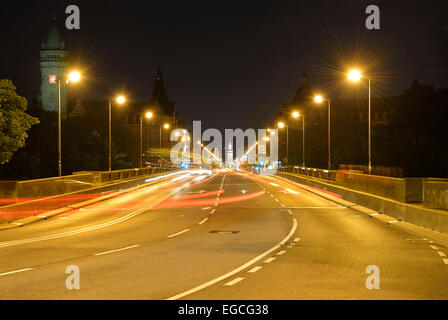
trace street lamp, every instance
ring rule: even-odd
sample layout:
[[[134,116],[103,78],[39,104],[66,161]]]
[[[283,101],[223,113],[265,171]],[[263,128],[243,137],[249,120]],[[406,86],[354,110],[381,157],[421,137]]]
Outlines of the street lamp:
[[[287,165],[289,162],[289,132],[287,122],[285,125],[285,123],[280,121],[279,123],[278,121],[278,128],[281,129],[285,128],[286,127],[286,143],[287,155],[286,157],[287,161]]]
[[[305,117],[302,113],[302,115],[299,112],[295,111],[292,114],[292,116],[298,120],[298,127],[299,125],[299,119],[301,115],[302,117],[303,121],[302,127],[303,125],[302,140],[302,166],[305,167]]]
[[[140,113],[140,168],[144,167],[143,166],[143,113]],[[148,119],[149,119],[153,117],[153,113],[149,111],[145,113],[145,117]]]
[[[371,142],[371,78],[368,74],[367,78],[362,75],[361,71],[360,71],[356,69],[353,69],[348,72],[348,79],[352,82],[358,82],[363,78],[368,80],[368,168],[369,174],[371,174],[372,166]]]
[[[319,95],[317,95],[314,97],[314,101],[317,103],[322,103],[323,101],[327,101],[328,103],[328,149],[328,170],[331,170],[331,103],[329,98],[326,98],[326,99]]]
[[[109,145],[108,164],[108,170],[111,171],[111,158],[112,160],[111,153],[111,113],[112,101],[110,98],[109,103]],[[124,96],[119,96],[115,99],[118,104],[122,104],[125,103],[126,100]]]
[[[57,79],[58,85],[58,175],[61,176],[62,174],[62,147],[61,126],[61,77],[58,77],[58,81]],[[80,80],[81,76],[79,72],[77,71],[71,71],[67,76],[67,84],[70,82],[77,82]]]

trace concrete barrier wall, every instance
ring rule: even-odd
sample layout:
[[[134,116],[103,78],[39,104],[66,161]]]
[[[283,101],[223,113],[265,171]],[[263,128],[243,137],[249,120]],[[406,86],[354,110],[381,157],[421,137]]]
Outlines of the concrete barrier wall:
[[[364,174],[352,171],[338,170],[329,170],[295,167],[286,167],[283,171],[300,174],[312,177],[333,181],[339,185],[349,188],[370,193],[402,202],[411,203],[421,203],[423,200],[423,178],[396,178]]]
[[[339,186],[331,183],[327,183],[310,179],[306,177],[279,172],[277,175],[300,183],[308,185],[337,194],[341,195],[344,200],[351,202],[387,215],[437,232],[448,234],[448,213],[444,211],[425,208],[424,207],[400,202],[375,195],[355,190],[351,190],[345,187]]]
[[[133,169],[119,170],[100,172],[77,172],[72,175],[39,179],[20,181],[0,181],[0,196],[3,198],[30,198],[57,195],[81,191],[108,183],[151,174],[164,172],[171,170],[168,168],[141,168],[139,169]]]
[[[435,209],[448,210],[448,180],[444,179],[440,179],[436,180],[429,179],[424,181],[423,202],[424,207],[429,208]]]

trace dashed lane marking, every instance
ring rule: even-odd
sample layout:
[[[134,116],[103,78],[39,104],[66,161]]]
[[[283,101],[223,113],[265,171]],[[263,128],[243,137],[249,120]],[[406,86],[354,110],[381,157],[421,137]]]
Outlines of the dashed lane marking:
[[[299,242],[300,240],[300,238],[296,238],[295,237],[294,242]]]
[[[293,215],[293,212],[290,210],[288,210],[288,213],[292,215]]]
[[[201,222],[197,223],[200,225],[204,223],[208,220],[208,218],[204,218]]]
[[[285,207],[285,205],[283,204],[279,204],[283,207]]]
[[[245,279],[243,277],[239,277],[234,279],[233,280],[226,283],[225,286],[232,286],[237,283]]]
[[[261,269],[263,267],[261,266],[257,266],[248,271],[250,273],[254,273]]]
[[[213,209],[210,213],[211,214],[213,214],[216,210],[217,209]]]
[[[447,264],[448,264],[448,259],[443,259],[444,263]]]
[[[265,263],[269,263],[275,260],[277,258],[274,257],[272,257],[267,259],[263,262]]]
[[[130,249],[141,246],[139,245],[132,245],[134,246],[130,246],[118,249],[108,251],[94,254],[96,256],[98,256],[112,253],[126,250]]]
[[[437,251],[437,254],[438,252],[439,256],[444,257],[446,257],[446,254],[445,253],[441,251]]]
[[[439,250],[439,248],[435,246],[431,245],[430,247],[435,250]]]
[[[189,231],[191,229],[186,229],[184,230],[183,230],[177,233],[167,236],[167,238],[172,238],[184,233]]]
[[[205,207],[200,210],[207,210],[211,208],[212,207]]]
[[[276,254],[279,256],[284,255],[282,254],[286,253],[286,250],[281,250],[283,251],[280,251]]]

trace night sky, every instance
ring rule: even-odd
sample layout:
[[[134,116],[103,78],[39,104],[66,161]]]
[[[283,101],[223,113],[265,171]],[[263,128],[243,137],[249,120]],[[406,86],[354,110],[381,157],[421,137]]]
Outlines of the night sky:
[[[40,85],[39,50],[42,39],[46,37],[53,13],[57,17],[61,30],[65,23],[65,7],[70,4],[79,5],[81,12],[81,30],[64,30],[63,36],[70,51],[72,64],[83,71],[83,82],[72,89],[71,94],[87,99],[103,99],[118,92],[125,92],[130,99],[148,100],[153,87],[153,78],[159,66],[162,70],[169,98],[174,101],[180,117],[187,121],[202,120],[205,127],[228,128],[261,128],[276,115],[282,102],[291,102],[303,71],[308,74],[313,87],[336,98],[366,91],[348,86],[344,78],[344,71],[351,66],[360,66],[375,78],[374,95],[399,95],[414,79],[440,87],[448,87],[448,0],[379,1],[341,0],[249,1],[152,1],[14,1],[2,2],[0,17],[0,78],[12,79],[21,95],[31,98],[38,94]],[[370,31],[365,28],[365,8],[370,4],[379,5],[381,12],[381,30]]]

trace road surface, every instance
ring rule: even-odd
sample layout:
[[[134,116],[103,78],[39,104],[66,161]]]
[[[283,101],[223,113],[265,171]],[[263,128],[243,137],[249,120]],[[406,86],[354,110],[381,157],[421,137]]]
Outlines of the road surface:
[[[273,176],[261,176],[224,170],[208,175],[184,174],[142,187],[130,193],[54,218],[19,228],[0,231],[0,299],[448,299],[448,248],[368,217]],[[68,266],[76,266],[80,273],[80,289],[67,289],[66,280],[71,274],[65,273]],[[379,289],[366,289],[367,266],[377,266],[379,271]]]

